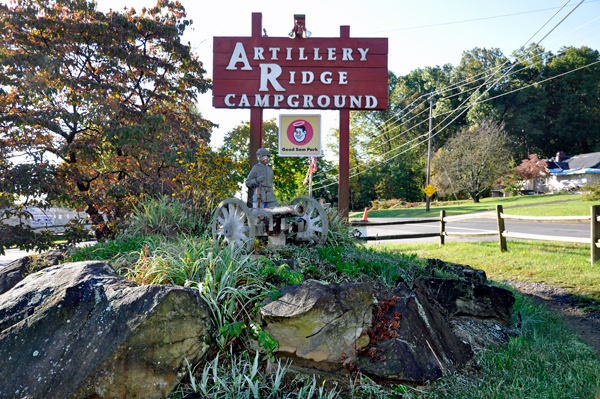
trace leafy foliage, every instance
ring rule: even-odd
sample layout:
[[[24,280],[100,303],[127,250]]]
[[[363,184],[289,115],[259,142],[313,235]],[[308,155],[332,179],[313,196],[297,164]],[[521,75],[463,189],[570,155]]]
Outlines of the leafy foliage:
[[[282,157],[278,156],[279,148],[278,135],[279,129],[275,119],[263,121],[263,147],[269,150],[271,154],[270,164],[274,174],[274,189],[279,202],[286,203],[299,196],[306,195],[307,191],[303,183],[309,164],[310,157]],[[250,122],[245,122],[226,134],[221,150],[222,154],[229,156],[240,166],[232,176],[232,181],[242,185],[250,171],[248,156],[250,129]],[[331,163],[320,156],[317,160],[317,170],[313,178],[316,182],[322,177],[323,171],[332,169]],[[315,192],[313,197],[322,197],[332,200],[331,192],[322,190],[322,192]]]
[[[529,154],[528,159],[522,160],[520,165],[516,167],[520,177],[523,179],[532,179],[540,177],[545,177],[548,175],[547,168],[548,162],[544,159],[540,160],[536,154]]]
[[[598,64],[589,65],[600,60],[600,53],[587,47],[566,47],[555,53],[545,51],[542,47],[532,46],[516,53],[517,60],[512,62],[497,48],[476,48],[464,52],[459,64],[415,69],[402,77],[389,73],[389,109],[385,111],[351,112],[351,163],[350,200],[353,210],[367,207],[371,201],[397,199],[409,202],[422,201],[426,166],[429,107],[429,96],[434,98],[432,147],[434,152],[445,146],[448,140],[462,130],[488,119],[495,119],[504,124],[510,145],[508,152],[510,159],[517,162],[531,154],[537,153],[540,158],[547,158],[559,151],[576,154],[600,151],[600,135],[597,130],[600,125],[600,77]],[[443,185],[435,188],[444,196],[451,195],[448,179],[438,176]],[[540,83],[553,76],[557,79]],[[581,69],[563,76],[577,68]]]
[[[588,192],[582,196],[587,201],[600,201],[600,180],[597,180],[592,183],[588,185],[583,187],[584,190],[588,190]]]
[[[467,192],[474,202],[479,202],[479,198],[483,195],[485,191],[490,189],[496,180],[510,170],[510,158],[509,142],[503,124],[490,120],[481,120],[479,124],[463,130],[451,138],[444,147],[437,152],[432,160],[433,180],[438,190],[447,192],[452,189],[451,184],[459,191]]]
[[[30,197],[45,195],[45,201],[60,201],[73,208],[85,208],[96,226],[99,236],[114,234],[118,223],[131,211],[132,199],[143,193],[171,193],[174,189],[172,182],[179,168],[178,159],[193,159],[199,144],[208,142],[212,125],[192,107],[198,93],[205,93],[211,87],[201,63],[192,53],[190,46],[181,43],[180,37],[191,22],[185,19],[185,12],[180,3],[161,0],[152,8],[143,8],[141,14],[129,8],[122,12],[99,13],[94,3],[83,0],[22,0],[11,6],[0,4],[0,63],[3,72],[0,76],[0,144],[2,151],[2,181],[11,181],[12,187],[3,186],[2,191],[21,195],[26,188]],[[15,166],[5,160],[16,152],[25,156],[26,164]],[[36,174],[25,173],[28,168]]]

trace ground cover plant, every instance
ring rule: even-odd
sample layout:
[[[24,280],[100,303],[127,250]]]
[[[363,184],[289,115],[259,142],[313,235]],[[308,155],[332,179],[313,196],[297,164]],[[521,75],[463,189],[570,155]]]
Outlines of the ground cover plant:
[[[387,287],[403,282],[412,287],[415,280],[427,272],[423,258],[433,257],[451,261],[445,254],[425,255],[416,251],[358,245],[353,241],[351,230],[333,215],[327,244],[321,247],[289,246],[279,250],[263,250],[259,258],[234,248],[216,246],[207,232],[201,231],[193,235],[143,235],[140,229],[132,229],[113,240],[101,242],[91,247],[72,249],[66,260],[107,260],[122,275],[141,284],[178,284],[198,291],[211,308],[214,335],[218,345],[202,364],[189,365],[187,376],[171,395],[172,399],[193,398],[344,398],[505,397],[523,398],[536,397],[593,397],[600,389],[598,374],[600,359],[553,315],[537,308],[524,299],[518,299],[511,326],[518,329],[521,335],[505,346],[495,349],[490,348],[480,351],[471,365],[460,373],[423,386],[397,385],[381,385],[360,374],[353,375],[347,380],[323,383],[314,378],[285,373],[290,364],[277,363],[268,353],[278,345],[252,321],[261,302],[266,296],[278,297],[278,288],[312,279],[324,282],[339,282],[364,281]],[[260,355],[249,354],[251,340],[265,349]],[[275,262],[292,258],[298,262],[297,268]],[[138,222],[144,223],[141,213]]]

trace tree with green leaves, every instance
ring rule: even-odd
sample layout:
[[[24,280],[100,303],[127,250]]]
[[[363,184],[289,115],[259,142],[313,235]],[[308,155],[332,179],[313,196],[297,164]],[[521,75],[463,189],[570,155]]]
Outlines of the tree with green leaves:
[[[279,149],[279,128],[275,119],[263,121],[263,147],[269,150],[271,154],[270,166],[272,167],[274,175],[274,189],[279,202],[286,203],[299,196],[308,195],[308,189],[303,184],[310,161],[309,157],[282,157],[278,155]],[[220,150],[222,155],[230,156],[238,162],[241,166],[234,179],[241,185],[250,172],[249,153],[250,122],[243,122],[225,135],[223,146]],[[313,177],[316,184],[322,178],[326,170],[331,169],[331,164],[322,157],[317,157],[317,171]],[[314,193],[313,197],[321,197],[331,200],[331,195],[327,189]]]
[[[0,155],[4,160],[17,154],[24,155],[24,164],[18,167],[9,162],[1,162],[2,192],[22,195],[18,188],[28,186],[29,198],[41,205],[57,200],[74,208],[84,208],[102,233],[112,233],[111,224],[126,216],[132,199],[143,194],[168,193],[174,191],[173,178],[179,174],[182,163],[192,162],[200,145],[208,143],[212,126],[193,106],[197,95],[211,89],[202,64],[193,54],[190,45],[181,42],[182,33],[191,24],[179,2],[159,0],[156,7],[105,13],[96,10],[95,3],[84,0],[19,0],[12,6],[0,4],[0,148],[4,149]],[[51,179],[40,179],[21,184],[28,175],[23,170],[35,171],[40,176],[52,175]]]
[[[450,138],[440,150],[436,152],[432,160],[432,176],[433,184],[442,195],[450,193],[454,190],[466,193],[472,198],[473,202],[477,203],[484,193],[492,188],[496,180],[512,169],[510,146],[510,142],[504,129],[504,124],[495,120],[483,119],[478,123],[462,130]]]

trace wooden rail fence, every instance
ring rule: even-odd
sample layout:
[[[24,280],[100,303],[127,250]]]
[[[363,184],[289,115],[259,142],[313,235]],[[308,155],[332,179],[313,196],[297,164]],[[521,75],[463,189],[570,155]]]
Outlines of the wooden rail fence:
[[[497,234],[501,251],[507,251],[507,238],[589,244],[590,248],[591,259],[592,265],[600,259],[600,205],[591,206],[591,216],[576,216],[542,217],[523,216],[504,214],[502,205],[496,205],[496,212],[451,216],[447,217],[444,210],[440,210],[440,218],[426,218],[384,222],[373,222],[351,221],[351,226],[377,226],[411,224],[430,223],[438,222],[440,226],[438,233],[426,233],[357,237],[366,241],[376,240],[407,239],[415,238],[438,237],[440,246],[445,244],[445,237],[450,236],[493,236]],[[572,222],[590,222],[590,237],[549,236],[545,235],[510,232],[506,230],[504,221],[508,219],[524,221],[549,223]],[[460,220],[472,219],[475,218],[497,219],[497,231],[485,231],[473,233],[450,233],[446,231],[447,223]]]

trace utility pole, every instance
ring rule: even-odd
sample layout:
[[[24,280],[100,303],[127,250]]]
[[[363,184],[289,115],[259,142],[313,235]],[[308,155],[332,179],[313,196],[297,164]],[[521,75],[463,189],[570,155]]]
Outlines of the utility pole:
[[[433,101],[433,97],[430,97],[430,105],[429,124],[429,128],[428,149],[427,172],[427,187],[430,183],[430,175],[431,153],[431,140],[432,134],[433,118],[432,113]],[[430,212],[430,196],[426,194],[426,212]]]

